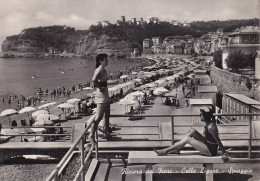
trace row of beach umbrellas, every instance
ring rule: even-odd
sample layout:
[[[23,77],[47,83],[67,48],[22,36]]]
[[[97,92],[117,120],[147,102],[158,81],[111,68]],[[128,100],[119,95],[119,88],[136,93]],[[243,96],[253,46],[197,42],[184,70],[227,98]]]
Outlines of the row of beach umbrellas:
[[[0,113],[0,117],[8,116],[9,124],[10,126],[10,116],[14,115],[15,114],[19,114],[28,113],[28,117],[29,117],[29,113],[33,111],[32,116],[36,121],[37,122],[33,125],[39,126],[40,125],[46,125],[53,124],[52,120],[58,120],[59,118],[58,116],[51,114],[49,114],[49,111],[43,110],[38,110],[34,107],[33,107],[30,106],[22,108],[20,111],[16,111],[15,109],[7,109],[3,111]],[[63,103],[57,106],[57,107],[62,109],[75,108],[75,107],[73,104],[80,101],[80,99],[76,98],[72,98],[74,99],[70,99],[65,103]],[[38,109],[47,108],[50,106],[54,105],[57,103],[55,102],[51,102],[42,105],[38,107]],[[34,111],[36,112],[33,112]]]

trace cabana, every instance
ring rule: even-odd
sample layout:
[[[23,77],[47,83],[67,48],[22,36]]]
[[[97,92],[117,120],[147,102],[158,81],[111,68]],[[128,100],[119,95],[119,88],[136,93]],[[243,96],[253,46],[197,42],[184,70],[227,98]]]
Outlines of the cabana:
[[[251,98],[248,97],[242,94],[225,93],[223,96],[222,101],[222,108],[224,113],[255,113],[258,111],[259,114],[259,109],[256,109],[260,106],[260,102]],[[237,120],[247,120],[250,118],[247,116],[235,116],[237,117],[233,117]]]
[[[206,85],[211,84],[211,77],[210,79],[209,75],[205,74],[206,75],[196,75],[195,73],[195,84],[200,85]]]
[[[204,107],[211,107],[211,109],[213,104],[212,99],[190,99],[190,104],[192,112],[192,114],[196,114],[199,115],[200,113],[200,109]],[[201,123],[201,118],[197,116],[192,116],[192,124],[196,124]]]
[[[198,88],[196,98],[203,99],[212,99],[213,105],[216,106],[216,101],[217,87],[215,86],[208,86],[204,85],[206,86],[198,86]]]
[[[205,75],[207,71],[208,70],[204,70],[196,69],[198,70],[194,70],[194,73],[197,75]]]

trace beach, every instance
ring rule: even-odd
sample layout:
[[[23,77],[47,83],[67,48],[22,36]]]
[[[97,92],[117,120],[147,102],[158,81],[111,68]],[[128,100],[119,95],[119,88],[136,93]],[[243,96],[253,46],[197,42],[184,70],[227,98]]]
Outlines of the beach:
[[[0,166],[0,172],[5,172],[5,174],[0,177],[0,180],[13,179],[15,180],[15,177],[18,173],[20,176],[20,180],[27,177],[33,180],[37,177],[37,180],[44,180],[50,172],[56,165],[55,163],[51,164],[43,164],[40,160],[38,164],[23,164],[23,162],[16,164],[11,164],[7,163]],[[183,113],[182,111],[186,112],[186,111],[191,109],[188,107],[181,109],[177,109],[173,106],[167,106],[162,104],[165,98],[161,98],[160,96],[154,98],[149,105],[142,105],[143,114],[166,114]],[[158,121],[157,118],[147,118],[140,120],[131,121],[126,118],[111,118],[110,123],[114,125],[125,125],[123,126],[132,125],[158,125]],[[66,121],[61,123],[62,126],[66,126],[71,127],[75,123],[85,123],[91,115],[89,116],[84,116],[78,119]],[[111,114],[125,114],[125,106],[119,105],[116,101],[116,103],[111,104]],[[177,94],[181,105],[184,105],[186,99],[182,97],[184,96],[180,87],[177,89],[173,89],[172,93]],[[62,110],[56,107],[58,106],[50,106],[49,109],[50,113],[57,115],[62,114]],[[47,98],[48,101],[55,101],[57,105],[69,99],[68,97],[62,97],[54,99]],[[79,91],[71,94],[71,98],[74,97],[83,98],[85,93],[83,91]],[[15,115],[11,117],[16,120],[23,119],[28,119],[26,114],[19,115]],[[35,178],[32,174],[33,170],[41,170],[37,171],[43,175],[40,178],[36,173]],[[147,131],[147,129],[140,129],[139,128],[135,129],[135,133],[142,133]],[[124,129],[120,131],[123,133],[131,133],[130,129]],[[10,141],[20,141],[20,136],[15,138],[11,138]],[[5,118],[4,125],[8,126],[8,120],[9,119]],[[160,120],[160,122],[165,122],[169,121],[169,117],[164,120]],[[183,123],[183,120],[178,120],[177,123]],[[42,169],[43,165],[48,169]],[[31,171],[27,171],[31,168],[35,168]],[[13,170],[11,173],[6,170]],[[119,83],[123,83],[122,79]],[[127,136],[122,137],[127,139]],[[187,124],[191,124],[188,121]],[[149,132],[153,130],[148,130]],[[67,130],[70,131],[70,129]]]
[[[32,97],[40,97],[38,93],[40,87],[44,91],[48,90],[49,93],[55,89],[64,87],[66,90],[71,89],[73,85],[76,86],[80,84],[85,84],[89,82],[92,78],[95,66],[95,61],[94,57],[82,58],[76,58],[49,58],[27,59],[23,58],[11,59],[6,59],[0,58],[0,103],[0,112],[5,109],[10,108],[19,109],[18,105],[18,101],[22,102],[21,101],[23,95],[25,98]],[[113,78],[121,71],[128,70],[132,68],[142,64],[142,62],[138,59],[134,59],[134,61],[130,61],[127,59],[109,58],[109,63],[107,69],[109,75],[114,74]],[[44,95],[41,97],[43,101],[49,98]],[[10,105],[8,102],[8,97],[11,97]]]
[[[66,96],[55,97],[45,96],[44,98],[44,102],[39,104],[35,106],[36,108],[43,104],[47,102],[56,102],[55,106],[50,106],[49,109],[50,113],[56,115],[62,114],[64,116],[62,113],[61,109],[57,108],[57,106],[61,103],[66,102],[69,98]],[[139,59],[141,60],[137,60],[134,62],[125,60],[126,63],[118,62],[119,65],[120,63],[121,71],[127,70],[130,66],[139,65],[143,67],[146,66],[151,65],[155,62],[149,61],[146,60],[148,59]],[[156,99],[153,108],[147,106],[145,112],[149,114],[151,109],[151,112],[155,113],[156,111],[160,112],[161,110],[160,106],[161,104],[161,99]],[[125,108],[124,106],[121,106],[116,103],[114,103],[111,107],[111,114],[124,114]],[[24,113],[26,114],[22,114],[12,115],[10,116],[10,120],[16,120],[18,124],[18,126],[22,126],[20,120],[25,119],[28,123],[28,114]],[[77,98],[84,99],[88,92],[89,91],[80,90],[73,92],[70,96],[70,98]],[[62,126],[66,126],[71,127],[73,123],[81,122],[85,122],[88,120],[89,116],[84,116],[84,117],[70,121],[64,122],[63,121]],[[8,126],[9,126],[9,118],[7,117],[1,117],[1,122],[3,127]],[[16,102],[11,102],[13,103],[9,104],[5,102],[5,106],[1,107],[10,108],[17,108]],[[127,125],[127,120],[121,120],[118,123],[118,119],[113,119],[115,120],[111,120],[111,124],[118,124],[122,123],[122,121]],[[171,113],[172,109],[171,107],[167,107],[167,109],[163,109],[165,114],[167,114]],[[15,137],[8,140],[12,142],[18,141],[18,143],[21,139],[20,137]],[[136,77],[136,75],[132,75],[130,74],[128,78],[130,82],[130,80]],[[9,94],[17,93],[15,94],[20,95],[20,92],[16,92],[10,93]],[[120,84],[124,83],[124,81],[120,79],[119,84]],[[140,123],[141,124],[147,120],[143,119]],[[117,73],[116,72],[112,66],[113,73]],[[17,96],[15,101],[20,100]],[[44,64],[45,60],[44,61],[39,63]],[[131,71],[138,71],[138,69],[134,70],[134,69]],[[115,62],[110,62],[111,65]],[[3,166],[0,168],[5,169]],[[70,132],[70,129],[66,130]],[[27,137],[22,137],[24,138],[22,139],[27,138]],[[81,64],[78,62],[79,66]],[[86,82],[90,80],[89,78]],[[82,61],[83,60],[79,60],[77,61]],[[94,64],[91,61],[92,65]],[[108,70],[110,70],[109,68],[108,66]],[[50,84],[52,83],[50,80]],[[66,60],[61,60],[64,61]],[[141,63],[139,62],[142,61]],[[10,62],[13,63],[15,62]],[[30,80],[33,81],[35,80]],[[13,167],[12,170],[14,169]]]

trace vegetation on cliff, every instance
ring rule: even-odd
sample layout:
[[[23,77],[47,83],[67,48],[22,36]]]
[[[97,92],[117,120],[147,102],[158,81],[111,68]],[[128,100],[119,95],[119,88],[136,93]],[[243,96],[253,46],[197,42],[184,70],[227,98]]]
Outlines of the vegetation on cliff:
[[[54,25],[56,26],[51,26],[32,28],[24,29],[19,35],[15,35],[7,37],[5,41],[3,42],[2,47],[3,52],[11,51],[18,52],[34,52],[38,53],[43,52],[47,52],[51,49],[61,51],[67,50],[71,52],[75,51],[75,47],[78,43],[82,36],[87,34],[88,31],[75,31],[75,28],[70,27],[66,26],[62,26]]]
[[[66,51],[70,53],[78,53],[82,55],[100,51],[101,50],[128,52],[134,48],[142,49],[142,41],[146,38],[150,38],[159,36],[163,39],[168,36],[181,35],[192,35],[194,38],[199,37],[209,32],[215,32],[218,28],[222,28],[226,32],[234,31],[236,28],[244,26],[254,25],[260,21],[257,20],[249,19],[247,20],[210,21],[206,22],[202,21],[191,22],[191,28],[175,26],[167,22],[160,22],[159,24],[151,23],[145,23],[144,25],[124,24],[119,25],[113,24],[105,27],[92,25],[88,30],[75,30],[75,28],[64,26],[57,26],[59,25],[24,29],[19,35],[10,36],[6,38],[1,47],[3,52],[13,51],[11,52],[38,53],[45,53],[52,49],[61,52]]]

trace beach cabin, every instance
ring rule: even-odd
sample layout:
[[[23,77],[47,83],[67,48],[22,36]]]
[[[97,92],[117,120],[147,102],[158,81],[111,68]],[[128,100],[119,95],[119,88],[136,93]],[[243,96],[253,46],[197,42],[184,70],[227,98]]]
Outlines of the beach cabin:
[[[252,113],[260,113],[260,105],[252,105]],[[260,116],[255,116],[254,115],[253,120],[260,120]]]
[[[206,70],[196,69],[198,70],[194,70],[194,74],[197,75],[205,75],[207,71],[208,70]]]
[[[201,99],[212,99],[213,105],[216,106],[216,100],[217,88],[218,87],[209,85],[206,85],[202,86],[198,86],[196,97],[196,98]]]
[[[251,98],[248,97],[242,94],[226,93],[223,96],[222,101],[222,105],[223,113],[259,113],[260,102]],[[236,116],[232,118],[238,120],[247,120],[250,118],[246,116]]]
[[[211,77],[210,79],[209,75],[205,74],[206,75],[196,75],[195,73],[195,85],[206,85],[211,84]]]
[[[192,114],[199,115],[200,113],[200,109],[204,107],[210,107],[212,108],[213,103],[212,99],[190,99],[190,103],[191,109]],[[201,120],[199,116],[193,116],[192,119],[192,124],[196,124],[201,123]]]

